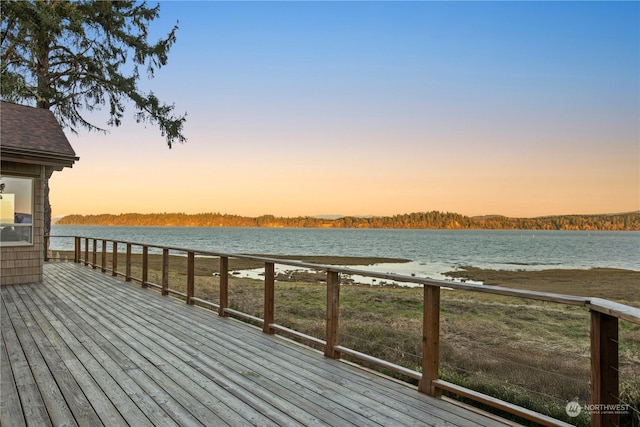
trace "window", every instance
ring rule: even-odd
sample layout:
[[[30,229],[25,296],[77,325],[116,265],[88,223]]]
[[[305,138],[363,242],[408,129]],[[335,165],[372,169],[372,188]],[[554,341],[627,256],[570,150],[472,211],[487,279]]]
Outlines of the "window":
[[[33,179],[27,178],[8,176],[0,176],[0,245],[5,246],[33,245],[33,208],[34,204],[33,191]]]

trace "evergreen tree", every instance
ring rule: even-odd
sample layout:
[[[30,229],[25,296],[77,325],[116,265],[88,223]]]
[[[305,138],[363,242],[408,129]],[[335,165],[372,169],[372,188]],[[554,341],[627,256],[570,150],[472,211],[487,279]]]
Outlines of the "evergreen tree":
[[[0,32],[0,94],[3,100],[50,109],[63,127],[75,133],[80,129],[106,131],[103,127],[89,121],[87,113],[108,105],[109,113],[108,126],[120,126],[126,104],[134,105],[136,122],[147,122],[158,126],[169,147],[176,142],[185,142],[183,127],[186,115],[174,115],[174,106],[162,103],[153,92],[145,93],[138,86],[142,67],[150,79],[156,70],[167,64],[169,50],[176,40],[177,23],[165,37],[153,43],[148,40],[150,23],[159,16],[159,5],[149,8],[145,2],[128,1],[62,0],[30,0],[26,1],[2,1]],[[50,212],[47,185],[45,208],[45,232],[49,232]]]

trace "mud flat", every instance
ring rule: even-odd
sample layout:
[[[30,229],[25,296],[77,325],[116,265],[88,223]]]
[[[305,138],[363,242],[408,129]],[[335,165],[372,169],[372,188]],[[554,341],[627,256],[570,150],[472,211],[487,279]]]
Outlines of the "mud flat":
[[[607,268],[581,269],[553,269],[537,271],[528,271],[520,270],[516,271],[483,269],[474,267],[465,267],[457,271],[453,271],[445,273],[448,277],[476,281],[480,281],[486,285],[492,285],[570,295],[603,298],[638,307],[640,306],[640,271]]]

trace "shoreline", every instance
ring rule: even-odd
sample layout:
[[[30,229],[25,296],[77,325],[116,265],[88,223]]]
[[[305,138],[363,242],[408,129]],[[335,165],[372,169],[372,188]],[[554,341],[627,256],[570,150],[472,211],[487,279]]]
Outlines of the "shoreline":
[[[496,270],[467,266],[454,271],[446,271],[443,275],[454,280],[479,282],[483,284],[561,294],[603,298],[630,305],[640,307],[640,271],[613,268],[568,269],[522,270]],[[377,264],[406,263],[411,260],[396,258],[325,256],[275,255],[253,254],[251,255],[280,259],[296,260],[313,263],[354,267],[364,267]],[[229,272],[238,272],[263,268],[265,263],[257,260],[233,259],[229,259]],[[201,260],[216,260],[216,258],[196,258],[196,276],[208,276],[219,274],[219,262],[205,262]],[[149,269],[162,270],[162,254],[149,254]],[[170,255],[171,265],[186,272],[186,256]],[[51,257],[73,260],[73,252],[52,250]],[[282,275],[277,279],[281,281],[294,280],[298,275]],[[132,254],[133,263],[141,263],[141,254]],[[124,254],[120,254],[119,263],[124,263]],[[295,267],[284,266],[286,270],[295,270]],[[110,254],[107,258],[109,264],[111,260]]]

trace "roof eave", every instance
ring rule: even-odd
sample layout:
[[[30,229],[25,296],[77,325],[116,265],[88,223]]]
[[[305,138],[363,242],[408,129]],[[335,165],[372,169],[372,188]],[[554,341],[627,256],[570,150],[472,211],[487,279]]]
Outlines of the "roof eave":
[[[3,146],[0,155],[3,161],[12,161],[21,163],[40,164],[38,165],[52,166],[59,170],[65,167],[72,167],[75,161],[79,160],[79,157],[74,155],[54,153],[20,149],[12,147]]]

